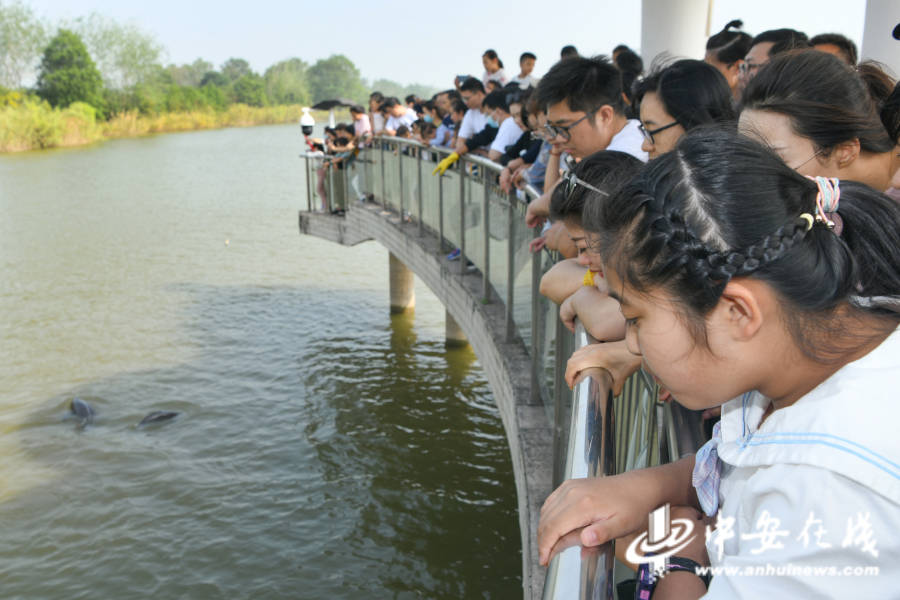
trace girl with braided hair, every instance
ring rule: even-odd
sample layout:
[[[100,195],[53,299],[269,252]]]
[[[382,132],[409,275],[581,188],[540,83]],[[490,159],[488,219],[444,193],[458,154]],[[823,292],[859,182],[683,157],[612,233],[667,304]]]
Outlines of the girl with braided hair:
[[[900,205],[863,184],[800,175],[758,142],[723,131],[698,129],[685,135],[674,150],[649,164],[635,180],[602,204],[596,230],[610,293],[618,298],[627,323],[626,344],[678,402],[691,409],[723,408],[711,441],[694,456],[666,465],[605,478],[569,480],[552,494],[542,508],[538,542],[541,560],[546,563],[562,538],[579,537],[584,545],[594,545],[641,530],[650,512],[665,504],[694,507],[717,519],[704,540],[714,575],[704,598],[883,597],[900,576],[900,442],[897,437],[895,392],[900,374]],[[675,597],[697,579],[692,573],[675,572],[662,579],[653,598]]]

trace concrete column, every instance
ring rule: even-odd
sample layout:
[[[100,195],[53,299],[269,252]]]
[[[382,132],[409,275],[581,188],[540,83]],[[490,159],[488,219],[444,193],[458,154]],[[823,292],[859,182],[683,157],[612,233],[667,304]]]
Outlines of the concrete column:
[[[900,3],[896,0],[867,0],[866,7],[863,37],[861,46],[860,59],[873,59],[887,65],[893,72],[893,76],[900,76],[900,41],[892,38],[892,31],[900,22]]]
[[[460,326],[451,315],[449,311],[445,311],[445,345],[448,347],[462,347],[468,345],[468,339]]]
[[[403,262],[396,258],[394,254],[390,253],[389,258],[390,302],[390,309],[392,313],[402,313],[409,309],[414,309],[415,305],[414,278],[413,271],[408,268]]]
[[[705,52],[705,44],[708,36],[707,27],[711,0],[642,0],[641,47],[640,53],[644,61],[645,68],[649,68],[654,58],[664,51],[673,57],[682,58],[703,59]]]

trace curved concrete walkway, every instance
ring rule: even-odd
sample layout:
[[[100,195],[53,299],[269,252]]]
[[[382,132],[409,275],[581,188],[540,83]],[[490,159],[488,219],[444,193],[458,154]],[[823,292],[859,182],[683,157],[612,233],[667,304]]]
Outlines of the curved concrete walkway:
[[[436,235],[427,230],[419,237],[417,224],[401,222],[397,215],[371,203],[354,207],[343,217],[319,213],[299,212],[299,232],[349,246],[371,240],[376,241],[390,251],[418,276],[441,301],[466,334],[485,371],[503,422],[509,445],[517,490],[522,549],[523,596],[526,600],[541,598],[545,569],[538,565],[536,537],[541,504],[552,489],[552,431],[543,407],[531,401],[531,363],[525,345],[519,335],[507,342],[504,302],[495,296],[490,303],[482,303],[482,278],[480,273],[459,274],[460,262],[447,263]]]

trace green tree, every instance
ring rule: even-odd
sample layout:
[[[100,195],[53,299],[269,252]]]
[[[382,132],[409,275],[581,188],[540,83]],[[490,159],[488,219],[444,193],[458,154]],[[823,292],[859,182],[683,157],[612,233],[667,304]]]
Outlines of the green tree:
[[[229,81],[234,82],[236,81],[245,75],[249,75],[253,73],[248,62],[246,60],[238,58],[230,58],[222,65],[221,72]]]
[[[267,105],[264,79],[256,74],[252,73],[244,75],[234,82],[233,87],[233,95],[235,102],[259,107]]]
[[[37,66],[48,39],[47,28],[43,21],[37,18],[31,9],[20,2],[15,2],[8,4],[0,3],[0,85],[13,89],[21,88],[25,79],[32,74]]]
[[[76,101],[83,101],[97,108],[103,108],[102,91],[102,78],[80,37],[72,31],[60,29],[45,50],[41,63],[37,85],[37,92],[40,97],[48,101],[51,105],[64,107]]]
[[[165,68],[171,73],[174,80],[178,85],[192,87],[199,87],[205,74],[213,70],[213,64],[202,59],[198,58],[193,63],[177,66],[173,64]]]
[[[360,76],[360,72],[348,58],[342,55],[332,55],[331,57],[317,61],[315,65],[309,69],[308,74],[309,87],[312,94],[313,101],[318,102],[322,100],[344,97],[362,103],[368,95],[367,90]]]
[[[131,24],[122,24],[92,12],[88,17],[78,18],[70,24],[69,28],[81,36],[90,54],[94,59],[107,87],[121,89],[128,88],[143,82],[154,75],[159,66],[163,48],[152,36]]]
[[[214,86],[220,88],[226,88],[231,81],[221,73],[217,71],[209,71],[201,77],[200,85],[201,87],[210,86]]]
[[[307,64],[299,58],[291,58],[275,64],[267,69],[264,76],[266,88],[266,93],[271,103],[276,105],[295,104],[309,104],[310,96],[307,80]]]

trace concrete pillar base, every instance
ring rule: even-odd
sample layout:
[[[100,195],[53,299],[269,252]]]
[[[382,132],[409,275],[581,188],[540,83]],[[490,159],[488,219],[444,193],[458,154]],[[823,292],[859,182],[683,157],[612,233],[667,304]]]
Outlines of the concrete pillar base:
[[[399,314],[415,308],[414,273],[403,262],[396,258],[394,254],[390,252],[389,257],[390,311],[394,314]]]
[[[458,348],[467,346],[469,343],[468,339],[462,329],[449,312],[445,312],[445,345],[449,348]]]

